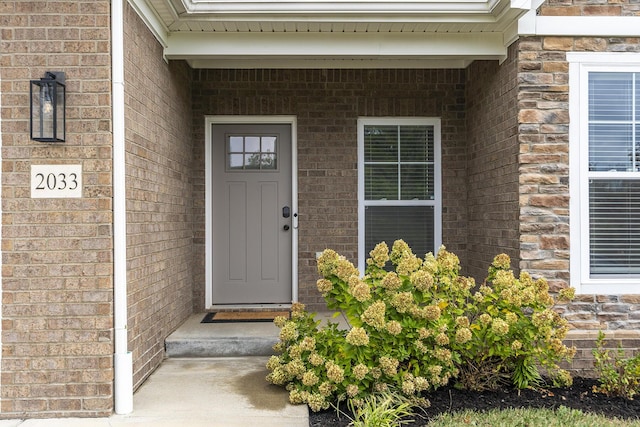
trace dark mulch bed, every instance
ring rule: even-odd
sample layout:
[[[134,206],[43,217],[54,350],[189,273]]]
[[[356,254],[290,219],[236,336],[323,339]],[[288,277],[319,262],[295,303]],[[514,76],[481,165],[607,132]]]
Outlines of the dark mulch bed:
[[[574,384],[571,388],[536,390],[503,390],[495,392],[474,392],[456,389],[452,387],[444,387],[425,395],[431,403],[430,407],[424,409],[423,418],[415,417],[416,421],[408,425],[414,427],[425,426],[429,420],[442,413],[455,412],[467,409],[482,410],[526,407],[531,408],[555,408],[563,406],[580,410],[586,413],[593,413],[613,417],[628,419],[640,419],[640,398],[636,400],[628,400],[610,397],[592,391],[593,386],[598,384],[597,380],[582,378],[574,378]],[[349,425],[349,420],[344,416],[338,417],[335,410],[328,410],[316,413],[310,412],[310,427],[342,427]]]

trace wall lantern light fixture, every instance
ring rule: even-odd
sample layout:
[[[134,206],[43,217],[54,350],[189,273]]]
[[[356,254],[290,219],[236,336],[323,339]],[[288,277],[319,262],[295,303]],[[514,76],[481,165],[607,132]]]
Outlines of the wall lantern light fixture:
[[[42,79],[30,81],[30,136],[32,140],[43,142],[65,142],[65,137],[66,108],[65,77],[64,72],[51,72],[47,71]]]

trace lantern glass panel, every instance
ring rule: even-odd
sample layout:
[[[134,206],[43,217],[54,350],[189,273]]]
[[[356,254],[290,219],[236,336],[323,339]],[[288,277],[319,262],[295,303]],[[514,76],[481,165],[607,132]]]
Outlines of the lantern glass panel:
[[[44,78],[39,80],[32,80],[30,88],[31,106],[31,139],[46,142],[63,142],[65,138],[65,85],[51,78]]]

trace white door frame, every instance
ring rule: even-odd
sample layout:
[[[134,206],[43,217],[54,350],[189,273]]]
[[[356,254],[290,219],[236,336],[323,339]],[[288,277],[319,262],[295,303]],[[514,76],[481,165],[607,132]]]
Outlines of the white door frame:
[[[291,175],[292,192],[291,196],[292,210],[292,258],[291,262],[292,294],[292,302],[298,302],[298,224],[297,149],[297,121],[295,116],[205,116],[205,255],[205,309],[215,309],[216,306],[212,300],[213,282],[213,238],[213,187],[212,174],[213,170],[212,157],[212,125],[219,124],[287,124],[291,126]],[[285,304],[265,304],[263,305],[254,305],[254,307],[271,307],[276,306],[281,307]],[[241,305],[240,307],[248,308],[248,305]],[[224,308],[233,308],[225,304]]]

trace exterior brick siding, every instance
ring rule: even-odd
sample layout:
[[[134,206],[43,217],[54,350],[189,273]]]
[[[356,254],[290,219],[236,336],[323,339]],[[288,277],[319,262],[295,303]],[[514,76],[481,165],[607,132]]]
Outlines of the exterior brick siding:
[[[518,89],[517,74],[517,42],[510,47],[508,59],[501,64],[496,61],[477,61],[469,66],[466,88],[467,92],[468,142],[467,172],[468,178],[467,196],[468,216],[467,230],[468,236],[468,274],[482,281],[495,254],[506,253],[511,257],[513,269],[517,270],[519,266],[519,230],[518,205],[519,201],[517,102]]]
[[[298,123],[299,251],[299,299],[311,307],[321,308],[324,302],[315,288],[317,276],[315,253],[330,247],[357,263],[357,118],[369,116],[442,117],[443,189],[443,242],[465,262],[466,226],[466,144],[464,98],[464,70],[194,70],[194,129],[198,162],[196,168],[204,170],[204,115],[296,115]],[[200,309],[204,302],[202,284],[197,282],[195,291]],[[197,238],[199,242],[204,240],[204,224],[199,224]],[[195,200],[204,200],[203,187]],[[201,243],[196,249],[204,254],[204,247]],[[204,217],[202,210],[196,213],[198,218]]]
[[[90,416],[110,414],[113,406],[112,267],[112,213],[110,103],[110,2],[102,0],[55,2],[55,7],[43,8],[43,2],[23,1],[0,1],[0,60],[2,135],[2,366],[0,395],[0,417]],[[60,144],[38,143],[29,139],[29,79],[40,79],[46,71],[65,71],[67,87],[67,141]],[[30,199],[30,166],[38,164],[81,164],[83,169],[83,197],[76,199]]]
[[[516,268],[547,279],[553,292],[569,285],[569,90],[567,52],[640,52],[639,38],[614,37],[522,37],[511,46],[505,62],[476,61],[465,70],[303,70],[192,70],[182,61],[164,62],[162,48],[129,4],[125,1],[126,167],[129,345],[134,357],[134,387],[138,387],[164,359],[164,339],[194,311],[204,310],[205,276],[205,115],[282,115],[297,116],[299,225],[299,299],[315,311],[325,307],[316,287],[316,252],[332,247],[356,264],[358,239],[357,122],[358,117],[439,117],[442,121],[443,244],[460,257],[464,273],[482,281],[493,256],[506,251]],[[0,375],[0,418],[107,416],[113,410],[113,243],[110,0],[40,1],[0,1],[0,106],[2,186],[2,312]],[[579,348],[571,368],[582,374],[592,374],[592,350],[598,329],[606,330],[611,346],[619,342],[629,355],[637,352],[640,324],[640,295],[579,295],[574,302],[557,308],[573,327],[566,342]],[[29,80],[41,78],[46,71],[65,71],[67,87],[67,141],[60,144],[39,143],[29,140]],[[76,199],[32,199],[30,195],[30,167],[44,164],[81,164],[83,172],[83,195]],[[640,4],[637,0],[548,0],[538,11],[543,16],[639,16]]]
[[[596,348],[596,342],[598,335],[598,331],[572,330],[568,335],[564,342],[567,346],[576,348],[576,353],[571,363],[563,363],[562,367],[566,369],[570,369],[573,375],[577,376],[598,378],[594,365],[593,349]],[[605,348],[610,350],[612,357],[618,354],[618,350],[621,349],[625,358],[633,357],[640,354],[640,333],[638,330],[618,331],[607,331],[605,337]]]
[[[193,266],[193,249],[192,162],[190,70],[183,61],[167,63],[162,59],[162,48],[130,6],[125,12],[125,46],[126,162],[128,290],[129,316],[128,324],[130,349],[133,353],[135,389],[164,359],[164,339],[190,315],[192,310]]]
[[[57,2],[54,14],[41,13],[36,2],[4,2],[0,4],[2,112],[2,200],[3,216],[2,345],[1,418],[110,415],[113,407],[113,339],[112,214],[110,5],[109,1]],[[129,345],[134,355],[134,383],[136,387],[158,366],[164,356],[164,338],[191,313],[193,280],[192,225],[192,161],[190,71],[185,63],[164,63],[160,46],[128,5],[125,16],[126,39],[127,175],[129,316]],[[43,144],[29,140],[28,80],[42,77],[45,71],[65,71],[67,80],[67,142],[60,144]],[[82,164],[84,186],[82,199],[30,199],[30,168],[31,164]]]

